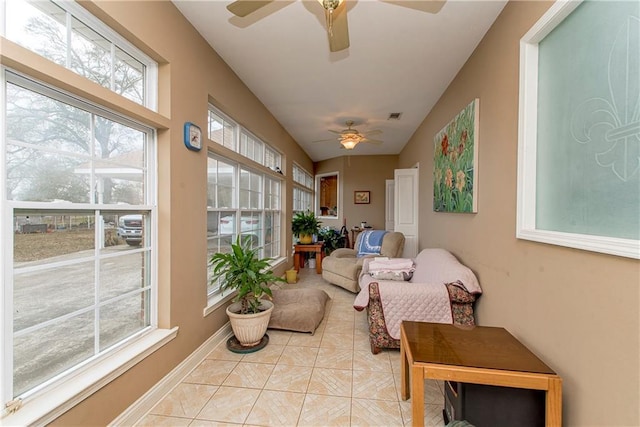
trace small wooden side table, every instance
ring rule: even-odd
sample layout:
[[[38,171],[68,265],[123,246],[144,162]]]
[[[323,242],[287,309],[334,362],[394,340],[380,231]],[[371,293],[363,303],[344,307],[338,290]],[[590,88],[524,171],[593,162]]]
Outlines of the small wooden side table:
[[[317,274],[322,274],[322,261],[324,257],[323,242],[313,244],[298,244],[294,245],[294,268],[298,273],[300,269],[304,264],[303,255],[304,252],[310,252],[315,253],[316,266],[316,270]]]
[[[424,379],[433,379],[526,389],[544,390],[546,395],[545,426],[550,427],[560,427],[562,423],[562,380],[558,375],[507,331],[503,328],[477,326],[470,329],[448,324],[402,321],[401,329],[401,396],[404,401],[412,397],[412,426],[424,426]]]

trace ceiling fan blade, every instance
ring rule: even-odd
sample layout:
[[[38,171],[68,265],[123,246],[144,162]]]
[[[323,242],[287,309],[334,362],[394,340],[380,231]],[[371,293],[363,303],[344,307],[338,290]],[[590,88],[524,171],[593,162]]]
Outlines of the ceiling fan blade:
[[[337,52],[346,49],[350,46],[348,30],[347,13],[346,2],[342,2],[332,13],[332,19],[331,28],[328,28],[330,52]]]
[[[226,6],[228,10],[235,15],[240,17],[244,17],[261,8],[272,2],[274,0],[238,0]]]
[[[337,131],[329,129],[328,131],[332,133],[338,134],[338,135],[342,133],[341,131]]]
[[[377,145],[379,145],[383,143],[383,141],[374,139],[366,138],[365,138],[359,142],[371,143]]]
[[[381,0],[381,1],[399,6],[405,7],[424,12],[431,13],[435,13],[439,12],[444,5],[447,0]]]
[[[331,138],[329,139],[317,140],[311,141],[312,143],[329,142],[334,142],[339,139],[335,138]]]
[[[371,136],[374,135],[378,135],[384,132],[381,130],[372,130],[370,131],[364,132],[365,137]]]

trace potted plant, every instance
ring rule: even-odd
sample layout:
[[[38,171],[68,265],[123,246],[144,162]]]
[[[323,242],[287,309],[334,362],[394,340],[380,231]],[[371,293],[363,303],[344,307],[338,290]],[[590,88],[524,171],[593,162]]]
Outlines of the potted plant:
[[[320,227],[320,223],[313,212],[309,211],[303,212],[302,211],[295,214],[292,221],[292,229],[294,236],[298,237],[301,244],[308,244],[312,243],[312,236],[317,234]]]
[[[324,247],[325,255],[330,255],[334,250],[339,248],[343,248],[345,243],[345,236],[339,231],[331,227],[326,226],[320,228],[318,232],[318,238],[324,242]]]
[[[286,282],[283,278],[276,276],[269,267],[270,258],[260,259],[257,255],[258,249],[250,249],[248,239],[242,245],[239,235],[235,243],[231,245],[232,250],[228,253],[216,253],[211,256],[210,263],[212,270],[212,282],[220,280],[220,288],[223,292],[228,289],[238,291],[232,304],[228,306],[226,312],[229,317],[232,329],[236,338],[242,347],[250,347],[259,345],[266,332],[273,307],[273,302],[261,298],[266,295],[271,297],[272,293],[269,284],[275,282]]]

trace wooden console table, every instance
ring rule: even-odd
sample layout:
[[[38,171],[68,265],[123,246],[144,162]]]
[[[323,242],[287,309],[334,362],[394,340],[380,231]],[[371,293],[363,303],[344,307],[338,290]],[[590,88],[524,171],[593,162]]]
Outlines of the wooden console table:
[[[316,266],[316,270],[317,274],[322,274],[322,261],[324,257],[323,243],[320,242],[315,244],[298,244],[294,245],[294,268],[298,273],[302,265],[304,267],[303,253],[308,252],[315,253]]]
[[[562,379],[507,331],[503,328],[477,326],[472,328],[446,324],[402,321],[401,328],[401,396],[404,401],[412,396],[412,426],[424,426],[424,379],[432,379],[517,388],[542,390],[546,392],[545,425],[557,427],[562,425]]]

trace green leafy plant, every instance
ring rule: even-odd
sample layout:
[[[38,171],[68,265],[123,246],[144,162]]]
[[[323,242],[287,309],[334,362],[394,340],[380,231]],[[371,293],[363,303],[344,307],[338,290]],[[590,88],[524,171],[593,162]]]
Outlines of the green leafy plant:
[[[329,255],[336,249],[344,247],[345,240],[345,236],[341,234],[338,230],[328,226],[320,228],[318,232],[318,238],[324,242],[324,250],[326,255]]]
[[[310,211],[304,212],[297,212],[294,216],[292,222],[292,231],[294,235],[298,237],[301,235],[317,235],[321,222],[316,217],[314,213]]]
[[[230,289],[238,292],[233,302],[241,302],[241,310],[239,314],[250,314],[260,312],[261,299],[265,294],[271,297],[272,293],[269,284],[275,282],[286,282],[283,278],[276,276],[270,268],[269,262],[271,258],[259,259],[257,255],[258,249],[250,249],[248,238],[242,245],[239,235],[235,244],[230,245],[233,250],[229,253],[215,253],[210,259],[210,265],[213,269],[211,282],[221,281],[220,289],[224,291]]]

